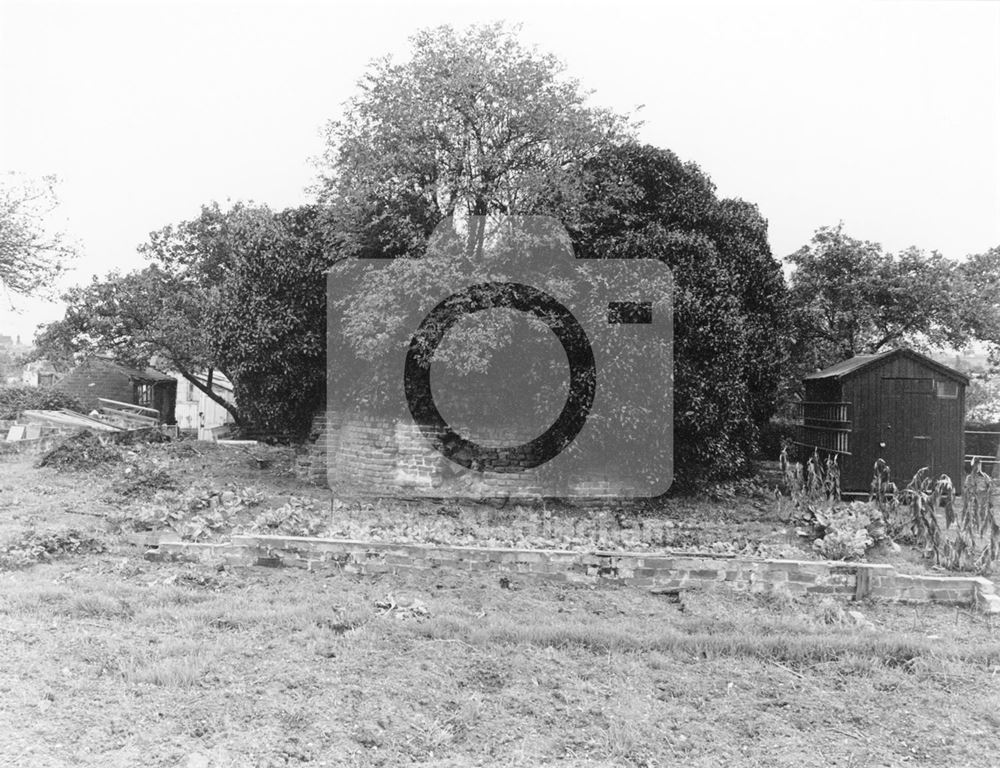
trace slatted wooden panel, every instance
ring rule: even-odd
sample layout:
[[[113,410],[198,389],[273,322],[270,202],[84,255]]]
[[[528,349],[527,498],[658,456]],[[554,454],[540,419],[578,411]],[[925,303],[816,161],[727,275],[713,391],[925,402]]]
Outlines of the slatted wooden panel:
[[[929,466],[934,476],[947,473],[960,491],[963,476],[965,391],[963,384],[917,358],[897,354],[866,369],[846,376],[837,385],[833,379],[806,380],[806,401],[849,402],[849,456],[841,456],[842,486],[845,490],[864,491],[870,486],[874,462],[881,456],[889,463],[896,483],[904,486],[921,466]],[[817,438],[815,442],[822,448],[830,439]],[[805,423],[817,426],[824,422],[813,421]]]

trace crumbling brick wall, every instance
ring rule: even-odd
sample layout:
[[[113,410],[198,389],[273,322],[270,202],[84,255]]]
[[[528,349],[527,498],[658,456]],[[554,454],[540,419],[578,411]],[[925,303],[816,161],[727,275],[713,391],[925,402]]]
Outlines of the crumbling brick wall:
[[[346,494],[361,493],[390,496],[401,495],[435,497],[455,495],[472,497],[511,496],[528,497],[540,495],[541,490],[513,467],[493,472],[468,472],[448,460],[432,447],[419,428],[408,419],[393,419],[362,413],[331,412],[317,415],[309,440],[300,448],[295,467],[298,476],[309,481],[327,485]],[[592,466],[566,481],[567,495],[591,498],[614,497],[628,492],[631,483],[612,468],[605,466]],[[488,431],[484,444],[506,444],[525,441],[534,436],[516,427]]]
[[[898,573],[892,565],[881,564],[746,558],[714,553],[647,552],[594,552],[497,548],[267,536],[234,535],[230,543],[217,544],[159,541],[145,555],[150,560],[184,559],[245,565],[263,565],[368,575],[408,573],[432,574],[438,570],[515,574],[518,579],[557,583],[613,583],[647,588],[678,589],[725,587],[740,591],[796,596],[826,596],[843,599],[875,599],[917,604],[928,602],[970,606],[976,604],[991,612],[1000,611],[994,583],[984,578],[972,576],[934,576]]]

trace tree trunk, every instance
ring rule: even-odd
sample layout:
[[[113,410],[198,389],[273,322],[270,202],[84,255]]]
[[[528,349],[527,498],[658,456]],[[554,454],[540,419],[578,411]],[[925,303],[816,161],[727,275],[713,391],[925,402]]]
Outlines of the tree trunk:
[[[213,369],[209,369],[208,386],[199,381],[194,375],[177,365],[179,372],[185,380],[187,380],[216,403],[223,407],[233,418],[236,426],[244,426],[244,420],[234,404],[230,403],[213,391],[211,387],[212,373]]]

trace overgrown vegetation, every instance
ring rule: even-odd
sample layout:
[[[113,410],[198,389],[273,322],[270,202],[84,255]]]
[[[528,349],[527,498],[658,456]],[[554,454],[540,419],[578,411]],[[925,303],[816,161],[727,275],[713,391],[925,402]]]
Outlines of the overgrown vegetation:
[[[112,483],[111,489],[118,498],[129,501],[148,499],[161,491],[169,491],[176,490],[178,486],[177,481],[170,475],[161,462],[148,457],[143,457],[126,463]]]
[[[992,571],[1000,554],[1000,528],[994,515],[992,479],[981,469],[981,460],[976,458],[964,483],[961,510],[956,511],[954,486],[946,474],[934,479],[929,476],[926,468],[921,468],[899,495],[899,505],[909,508],[911,523],[910,533],[915,544],[923,547],[926,557],[933,557],[936,564],[950,570],[969,570],[981,573]],[[944,513],[944,527],[939,522],[939,509]]]
[[[62,391],[57,387],[41,387],[0,385],[0,420],[12,420],[18,418],[19,413],[24,410],[48,410],[65,409],[81,412],[85,409],[76,397]]]
[[[32,566],[41,562],[47,562],[62,556],[89,553],[99,553],[105,551],[106,547],[104,543],[91,535],[74,528],[46,532],[28,531],[0,548],[0,570],[10,570]]]
[[[242,513],[261,505],[265,498],[262,492],[252,487],[232,484],[219,488],[208,482],[196,483],[179,492],[174,492],[177,486],[168,474],[160,487],[152,488],[163,476],[163,469],[152,467],[136,477],[140,488],[153,489],[152,498],[134,507],[124,509],[113,517],[112,522],[119,527],[139,531],[173,530],[184,539],[196,541],[217,533],[230,533],[239,528]]]
[[[836,560],[851,560],[862,559],[872,547],[886,540],[886,527],[881,510],[870,502],[841,503],[840,472],[836,455],[822,461],[818,452],[813,453],[804,466],[799,463],[789,461],[786,447],[779,458],[787,490],[792,502],[791,520],[796,526],[796,532],[811,542],[817,553],[824,558]]]
[[[42,455],[38,462],[39,466],[62,470],[79,471],[94,469],[102,465],[122,461],[122,452],[110,442],[106,442],[88,429],[81,429],[62,440],[54,447]]]
[[[992,571],[1000,554],[1000,530],[993,507],[993,482],[982,469],[980,459],[975,459],[964,483],[961,509],[956,509],[956,494],[953,482],[945,473],[934,479],[926,467],[920,469],[902,490],[892,479],[890,466],[882,459],[876,460],[868,501],[845,504],[840,501],[839,472],[835,455],[823,461],[815,450],[805,466],[788,460],[787,448],[782,450],[780,461],[792,506],[791,517],[800,535],[812,541],[815,549],[829,559],[860,559],[874,546],[884,542],[911,544],[921,548],[925,558],[948,570],[984,573]]]

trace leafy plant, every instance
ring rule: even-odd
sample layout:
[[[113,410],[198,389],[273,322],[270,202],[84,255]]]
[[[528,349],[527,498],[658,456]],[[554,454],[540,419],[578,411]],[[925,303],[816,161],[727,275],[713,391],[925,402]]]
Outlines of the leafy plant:
[[[326,516],[318,511],[314,502],[294,496],[289,502],[279,508],[265,511],[256,517],[250,527],[251,532],[255,533],[287,535],[292,536],[315,536],[325,529],[328,523]]]
[[[804,465],[789,461],[787,447],[782,450],[780,460],[786,487],[793,504],[792,520],[799,535],[811,541],[816,552],[827,559],[844,560],[862,558],[872,546],[886,538],[886,527],[883,515],[877,504],[872,502],[857,502],[845,505],[840,503],[840,468],[835,454],[823,460],[816,449]]]
[[[821,523],[820,534],[813,542],[814,549],[825,558],[835,560],[846,560],[861,559],[876,542],[873,532],[880,520],[880,514],[868,504],[862,502],[848,505],[841,508],[832,508],[829,514],[821,518],[817,516],[817,523]]]
[[[46,562],[57,557],[73,554],[101,552],[106,548],[102,542],[76,529],[71,528],[52,532],[42,533],[28,531],[16,540],[5,545],[0,551],[0,570],[9,570],[31,566],[39,562]]]
[[[66,409],[78,412],[84,411],[84,407],[76,397],[65,392],[56,387],[0,386],[0,419],[9,420],[16,419],[21,411],[28,410],[47,410]]]

